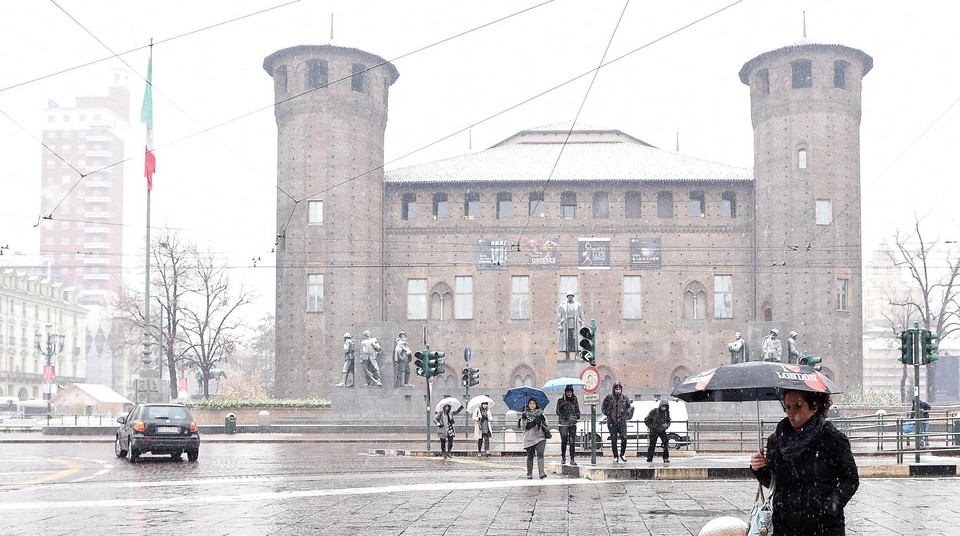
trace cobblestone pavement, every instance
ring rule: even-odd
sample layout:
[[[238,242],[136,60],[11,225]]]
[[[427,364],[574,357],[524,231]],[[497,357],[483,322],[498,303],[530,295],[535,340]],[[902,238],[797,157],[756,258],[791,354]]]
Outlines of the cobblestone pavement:
[[[135,465],[115,457],[110,443],[0,444],[0,534],[132,534],[293,535],[297,534],[380,535],[479,535],[582,534],[694,535],[711,519],[721,516],[746,517],[757,484],[746,480],[702,480],[590,481],[551,474],[546,480],[526,480],[524,459],[459,457],[446,461],[436,458],[368,455],[369,443],[345,444],[211,442],[203,446],[198,463],[150,457]],[[862,478],[861,488],[847,508],[848,535],[960,535],[960,478]]]

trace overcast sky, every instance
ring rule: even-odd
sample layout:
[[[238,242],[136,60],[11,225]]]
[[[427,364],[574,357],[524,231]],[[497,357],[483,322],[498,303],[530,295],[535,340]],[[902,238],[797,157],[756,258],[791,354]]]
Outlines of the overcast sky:
[[[960,188],[954,157],[960,135],[960,73],[958,67],[960,2],[835,1],[703,0],[630,2],[615,33],[625,2],[588,0],[434,1],[301,1],[169,41],[173,37],[285,3],[281,0],[182,1],[4,0],[0,26],[0,50],[5,51],[0,77],[0,110],[14,120],[0,115],[3,172],[0,193],[0,244],[25,253],[38,253],[39,178],[43,156],[39,140],[48,99],[69,107],[76,96],[104,95],[113,69],[127,70],[131,100],[125,204],[125,266],[130,284],[140,289],[145,218],[145,182],[142,176],[143,125],[138,122],[148,55],[143,48],[115,58],[29,83],[24,82],[112,55],[102,43],[117,53],[145,46],[154,38],[154,115],[158,165],[152,198],[152,226],[178,228],[186,238],[221,254],[235,279],[260,293],[250,316],[273,310],[276,185],[276,128],[272,107],[272,80],[262,68],[263,57],[289,46],[328,44],[359,48],[393,61],[401,76],[390,91],[386,144],[388,169],[488,148],[520,129],[573,120],[587,91],[589,76],[506,112],[511,107],[597,66],[613,34],[607,60],[641,49],[600,70],[578,123],[616,128],[663,149],[674,150],[678,133],[681,153],[752,169],[753,147],[748,90],[736,76],[743,63],[761,53],[801,40],[805,10],[808,40],[848,45],[870,54],[876,62],[864,82],[861,132],[863,243],[867,254],[897,226],[908,227],[915,212],[931,221],[931,231],[944,240],[960,239],[954,207]],[[500,114],[438,144],[434,142],[495,114]],[[510,17],[460,37],[431,45],[504,17]]]

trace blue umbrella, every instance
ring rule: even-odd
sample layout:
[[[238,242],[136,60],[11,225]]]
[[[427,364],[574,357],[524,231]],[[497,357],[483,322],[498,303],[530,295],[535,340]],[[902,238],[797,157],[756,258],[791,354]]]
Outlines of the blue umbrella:
[[[549,400],[546,395],[542,390],[531,387],[524,386],[511,389],[506,392],[503,399],[508,408],[515,411],[522,411],[526,408],[528,403],[531,398],[536,399],[540,409],[544,409],[549,404]]]
[[[584,381],[578,378],[566,377],[562,377],[549,380],[542,387],[543,390],[558,389],[564,389],[567,385],[578,386],[585,386],[586,384]]]

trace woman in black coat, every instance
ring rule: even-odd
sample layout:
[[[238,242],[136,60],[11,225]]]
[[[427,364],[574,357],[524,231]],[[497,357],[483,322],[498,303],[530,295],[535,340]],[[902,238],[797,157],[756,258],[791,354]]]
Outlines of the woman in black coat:
[[[775,536],[843,536],[845,532],[844,507],[859,487],[858,472],[848,438],[825,419],[832,402],[828,394],[803,391],[786,391],[783,403],[787,416],[779,424],[768,440],[766,454],[762,451],[751,456],[751,467],[760,484],[770,486],[771,477],[775,477],[775,489],[773,497],[773,523]]]

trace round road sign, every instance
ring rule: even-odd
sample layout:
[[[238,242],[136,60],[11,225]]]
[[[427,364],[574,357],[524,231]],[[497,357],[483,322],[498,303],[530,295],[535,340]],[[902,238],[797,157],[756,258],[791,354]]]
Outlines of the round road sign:
[[[467,347],[464,352],[464,358],[466,362],[470,361],[472,356],[472,352],[470,348],[468,347]]]
[[[586,366],[580,374],[580,379],[586,383],[583,387],[584,391],[588,393],[594,393],[600,388],[600,377],[599,370],[593,366]]]

